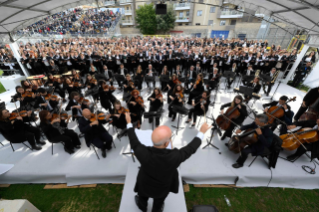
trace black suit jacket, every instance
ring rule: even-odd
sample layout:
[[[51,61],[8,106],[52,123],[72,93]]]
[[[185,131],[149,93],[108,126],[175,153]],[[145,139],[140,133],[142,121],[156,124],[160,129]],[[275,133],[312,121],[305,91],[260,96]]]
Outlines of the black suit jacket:
[[[106,130],[100,122],[99,125],[95,125],[91,127],[90,124],[91,122],[83,117],[81,117],[78,122],[79,122],[79,128],[82,134],[83,133],[84,133],[87,146],[90,146],[92,140],[100,135],[100,133],[107,132]],[[95,146],[99,147],[103,145],[103,141],[101,139],[99,143],[94,143]]]
[[[253,86],[253,82],[252,84],[251,82],[247,84],[247,86],[253,88],[253,92],[258,94],[261,88],[261,85],[259,84],[255,84],[257,85]]]
[[[129,74],[128,70],[125,68],[124,69],[124,76],[126,76],[126,74]],[[116,73],[117,74],[121,74],[121,69],[119,68]]]
[[[77,103],[76,103],[72,100],[71,99],[68,103],[68,104],[65,109],[67,111],[71,110],[71,107],[79,104]],[[74,122],[76,115],[78,114],[78,110],[80,110],[76,108],[72,108],[72,119]]]
[[[304,96],[303,101],[305,101],[306,106],[310,106],[310,104],[314,102],[319,96],[319,87],[315,87],[317,88],[314,88],[307,92],[308,93]]]
[[[128,134],[129,138],[131,147],[134,151],[135,155],[141,164],[141,168],[140,169],[137,177],[137,181],[135,187],[135,192],[153,198],[160,198],[168,194],[169,192],[178,193],[178,188],[179,184],[178,175],[177,169],[180,165],[183,162],[196,152],[196,151],[201,144],[201,140],[196,137],[186,146],[180,149],[160,149],[153,147],[147,147],[140,143],[135,133],[134,128],[128,128]]]

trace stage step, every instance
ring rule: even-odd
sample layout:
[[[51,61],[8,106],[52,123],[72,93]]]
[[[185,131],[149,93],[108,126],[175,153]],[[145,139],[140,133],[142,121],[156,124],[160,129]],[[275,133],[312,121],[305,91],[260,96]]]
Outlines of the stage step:
[[[128,212],[126,211],[135,212],[140,212],[140,211],[136,205],[135,202],[134,198],[136,194],[134,191],[134,187],[136,182],[136,178],[138,173],[138,168],[141,164],[136,160],[135,164],[134,162],[130,160],[129,163],[125,181],[124,190],[122,196],[119,212]],[[164,212],[170,212],[174,211],[183,212],[187,212],[187,209],[184,195],[182,183],[181,178],[179,178],[180,185],[179,188],[179,192],[178,194],[170,193],[166,199],[165,201],[165,205]],[[148,210],[146,211],[150,212],[152,208],[153,199],[149,199],[148,204]]]
[[[222,185],[214,184],[194,184],[194,187],[201,188],[243,188],[235,185],[236,184],[232,184],[226,185],[227,184]]]
[[[48,184],[46,185],[45,185],[44,189],[57,189],[72,188],[94,188],[98,185],[96,184],[87,184],[83,185],[71,186],[67,186],[67,184]]]

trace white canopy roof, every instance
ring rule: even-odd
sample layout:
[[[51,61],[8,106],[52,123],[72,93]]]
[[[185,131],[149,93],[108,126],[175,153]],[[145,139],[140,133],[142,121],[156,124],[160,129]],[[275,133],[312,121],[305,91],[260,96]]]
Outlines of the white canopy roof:
[[[91,3],[104,2],[104,0],[0,0],[0,33],[6,33],[21,29],[40,20],[45,17],[67,9]],[[319,0],[225,0],[223,1],[246,8],[250,9],[274,18],[283,22],[289,23],[298,28],[308,30],[310,33],[319,34],[319,26],[318,28],[319,18],[318,14],[319,10]],[[214,0],[210,0],[206,3],[214,5],[221,5],[222,1]],[[135,0],[138,2],[144,2],[147,0]]]

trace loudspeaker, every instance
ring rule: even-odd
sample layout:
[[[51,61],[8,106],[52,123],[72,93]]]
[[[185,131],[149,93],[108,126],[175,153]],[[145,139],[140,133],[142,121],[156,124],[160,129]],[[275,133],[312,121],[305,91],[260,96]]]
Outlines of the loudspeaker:
[[[165,15],[167,12],[167,5],[165,4],[156,4],[156,14],[159,15]]]

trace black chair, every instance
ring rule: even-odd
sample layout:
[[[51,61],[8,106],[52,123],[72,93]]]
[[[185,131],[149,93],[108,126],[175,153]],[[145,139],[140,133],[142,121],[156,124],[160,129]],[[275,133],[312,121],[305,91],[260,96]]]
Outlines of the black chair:
[[[12,148],[13,152],[15,151],[13,147],[13,143],[10,141],[9,140],[9,139],[6,138],[1,131],[0,132],[6,140],[10,142],[10,144]],[[24,143],[27,141],[25,141],[21,142],[21,143],[32,151],[34,150],[28,145]],[[5,146],[1,143],[3,142],[0,142],[2,146]]]
[[[264,152],[262,154],[255,156],[255,157],[251,163],[250,163],[249,167],[251,166],[258,156],[259,156],[263,159],[266,157],[268,160],[268,168],[275,168],[276,166],[277,161],[282,144],[282,139],[278,136],[274,134],[274,137],[271,145],[269,149],[268,148],[264,148]]]
[[[100,159],[100,158],[95,148],[95,145],[91,143],[89,148],[90,148],[91,151],[91,147],[92,147],[99,161]]]

